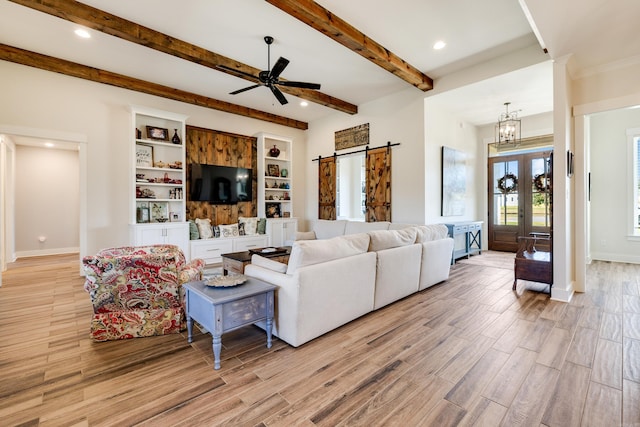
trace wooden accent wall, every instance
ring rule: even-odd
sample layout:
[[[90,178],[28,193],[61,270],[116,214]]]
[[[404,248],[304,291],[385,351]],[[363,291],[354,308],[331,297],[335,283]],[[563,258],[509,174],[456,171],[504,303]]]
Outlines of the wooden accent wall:
[[[187,198],[186,207],[186,213],[187,219],[210,218],[213,225],[237,223],[239,216],[250,217],[257,216],[257,139],[253,137],[190,126],[186,126],[186,174],[187,178],[186,189]],[[241,202],[231,205],[213,205],[207,202],[195,202],[189,200],[190,188],[190,167],[192,163],[248,168],[252,169],[252,201]]]

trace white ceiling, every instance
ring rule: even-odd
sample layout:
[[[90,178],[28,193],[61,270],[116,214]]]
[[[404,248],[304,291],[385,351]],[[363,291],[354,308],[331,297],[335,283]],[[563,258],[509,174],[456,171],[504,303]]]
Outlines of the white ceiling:
[[[409,87],[407,83],[262,0],[109,0],[83,0],[87,4],[261,69],[267,69],[267,51],[263,36],[274,36],[271,63],[281,55],[292,61],[282,75],[285,79],[322,83],[322,92],[358,105]],[[523,40],[533,40],[532,29],[519,3],[514,0],[402,0],[395,2],[376,0],[316,0],[323,6],[434,79],[468,66],[487,61],[499,51],[522,48]],[[247,81],[94,31],[90,40],[79,39],[73,32],[77,25],[4,0],[0,2],[0,42],[68,60],[303,121],[311,122],[334,111],[314,103],[303,109],[295,97],[288,94],[289,104],[281,106],[267,88],[262,87],[233,96],[228,92],[251,85]],[[606,63],[640,55],[640,38],[633,35],[640,13],[640,2],[636,0],[519,0],[526,3],[552,59],[572,52],[575,56],[574,65],[581,70],[599,67]],[[495,121],[508,100],[524,116],[552,110],[551,64],[546,63],[437,96],[439,100],[473,124]],[[447,41],[446,49],[434,51],[431,46],[439,39]]]

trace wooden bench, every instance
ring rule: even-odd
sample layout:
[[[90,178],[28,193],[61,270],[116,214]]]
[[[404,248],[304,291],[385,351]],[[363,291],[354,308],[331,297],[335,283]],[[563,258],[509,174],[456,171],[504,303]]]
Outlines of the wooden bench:
[[[519,246],[515,257],[514,266],[514,276],[513,290],[516,290],[517,282],[518,279],[548,284],[550,294],[553,281],[552,244],[552,240],[550,235],[545,233],[532,233],[531,237],[518,237]]]

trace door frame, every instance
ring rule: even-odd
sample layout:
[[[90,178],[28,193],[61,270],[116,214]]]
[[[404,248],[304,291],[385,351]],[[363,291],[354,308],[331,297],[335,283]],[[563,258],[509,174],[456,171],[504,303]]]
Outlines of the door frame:
[[[88,140],[87,135],[62,131],[7,125],[0,124],[0,136],[5,135],[10,139],[13,136],[20,136],[41,139],[46,139],[69,143],[76,144],[78,150],[79,168],[79,249],[78,269],[81,276],[84,276],[84,270],[82,267],[82,258],[87,255],[87,168],[87,146]],[[13,241],[8,242],[9,247],[14,248],[15,255],[15,235]],[[4,224],[8,227],[15,229],[15,222]],[[6,206],[15,206],[15,200],[8,201]],[[2,251],[1,257],[6,257],[6,254]],[[14,176],[9,179],[13,182]]]
[[[531,164],[532,159],[551,157],[553,152],[553,148],[539,149],[514,152],[499,156],[487,157],[487,232],[487,247],[491,250],[517,252],[517,237],[527,235],[532,232],[552,233],[552,219],[549,217],[549,227],[535,226],[530,220],[533,216],[532,207],[529,201],[534,193],[530,185],[521,185],[524,179],[525,184],[532,173]],[[496,163],[518,161],[517,175],[520,182],[517,186],[518,204],[517,213],[518,219],[518,226],[500,225],[495,225],[493,220],[495,215],[493,211],[494,188],[493,165]],[[512,241],[493,241],[495,232],[499,232],[504,227],[503,233],[515,235]],[[548,203],[551,204],[551,189],[549,195]],[[548,170],[549,175],[552,175],[552,171]],[[550,210],[548,216],[553,215]]]

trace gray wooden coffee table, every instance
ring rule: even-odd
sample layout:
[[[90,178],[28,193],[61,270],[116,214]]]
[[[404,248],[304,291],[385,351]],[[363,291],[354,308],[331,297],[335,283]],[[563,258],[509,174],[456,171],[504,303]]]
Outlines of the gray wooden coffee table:
[[[274,291],[277,287],[254,278],[250,278],[244,283],[235,287],[217,288],[207,286],[204,281],[191,282],[184,285],[186,292],[186,314],[188,333],[188,343],[192,342],[193,319],[199,323],[213,335],[214,370],[220,369],[220,357],[222,345],[221,337],[223,333],[260,321],[266,320],[267,349],[272,347],[272,328],[274,312]]]

